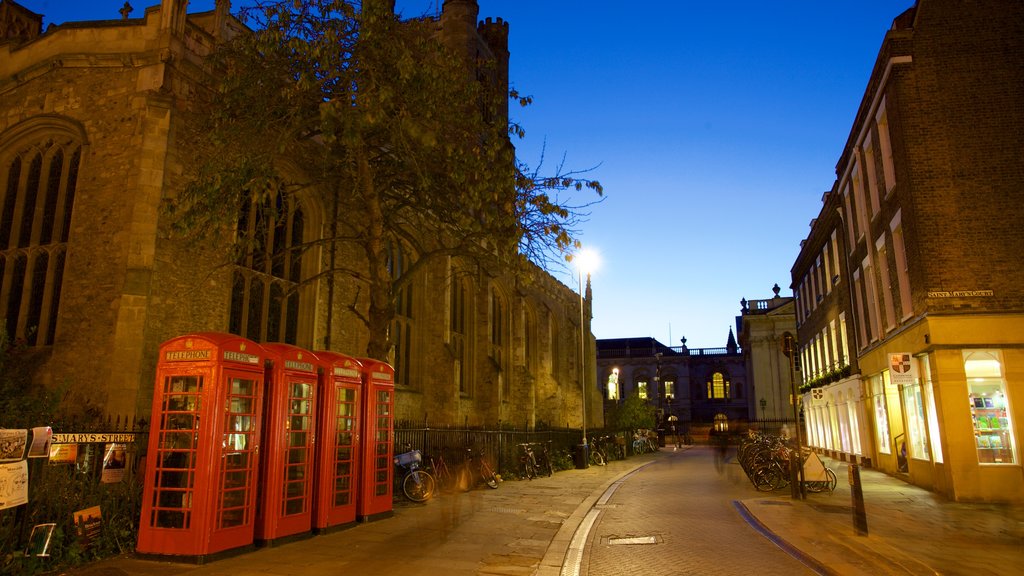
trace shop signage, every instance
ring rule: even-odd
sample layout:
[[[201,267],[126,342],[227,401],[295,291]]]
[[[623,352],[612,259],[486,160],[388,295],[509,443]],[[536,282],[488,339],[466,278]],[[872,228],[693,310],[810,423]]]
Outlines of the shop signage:
[[[942,298],[965,297],[990,297],[994,295],[994,290],[960,290],[958,291],[930,291],[926,294],[928,298]]]
[[[59,444],[90,443],[130,443],[135,441],[135,433],[77,433],[58,433],[53,435],[52,444]]]
[[[918,375],[916,362],[910,353],[889,353],[890,379],[893,385],[902,386],[914,385]]]

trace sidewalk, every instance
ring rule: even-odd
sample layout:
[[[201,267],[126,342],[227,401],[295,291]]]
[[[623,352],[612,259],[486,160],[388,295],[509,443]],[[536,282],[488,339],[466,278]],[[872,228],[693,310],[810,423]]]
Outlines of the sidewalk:
[[[834,494],[810,494],[805,501],[794,501],[788,494],[745,499],[739,504],[782,546],[791,546],[814,561],[825,574],[914,574],[977,575],[1020,574],[1024,568],[1024,506],[952,503],[934,494],[878,471],[861,468],[861,483],[866,512],[867,536],[858,535],[854,527],[852,498],[847,464],[824,458],[824,463],[838,474],[838,485]]]
[[[558,472],[554,477],[520,482],[505,482],[496,490],[482,489],[459,495],[443,495],[421,506],[396,502],[395,516],[342,531],[250,552],[202,565],[146,560],[123,556],[86,565],[64,574],[79,576],[97,576],[334,575],[340,573],[466,576],[484,574],[557,576],[569,557],[587,553],[572,541],[580,525],[593,520],[595,507],[612,485],[644,467],[666,458],[688,458],[687,454],[664,449],[658,453],[612,462],[608,466]],[[751,486],[750,497],[734,503],[737,511],[766,537],[799,558],[820,574],[1019,574],[1024,563],[1024,507],[949,503],[926,491],[876,471],[860,470],[869,535],[858,537],[853,526],[851,497],[846,464],[828,460],[824,463],[838,473],[839,482],[835,494],[813,494],[803,501],[792,501],[788,492],[758,493]]]

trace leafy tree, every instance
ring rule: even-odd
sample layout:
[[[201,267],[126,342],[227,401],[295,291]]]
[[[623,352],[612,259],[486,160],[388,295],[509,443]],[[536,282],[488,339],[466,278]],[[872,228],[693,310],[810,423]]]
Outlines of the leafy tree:
[[[209,59],[211,82],[192,102],[190,119],[181,136],[189,142],[185,166],[190,167],[188,187],[168,204],[179,232],[193,238],[231,230],[237,222],[239,205],[256,197],[272,208],[278,195],[319,194],[333,213],[326,237],[301,248],[354,249],[364,260],[356,263],[332,259],[325,275],[345,275],[367,288],[366,302],[352,303],[350,310],[366,324],[369,333],[368,356],[385,360],[390,350],[389,328],[395,315],[396,296],[418,270],[436,257],[458,256],[505,271],[531,262],[546,267],[565,261],[577,245],[575,228],[589,203],[572,206],[562,196],[589,189],[602,195],[601,184],[560,167],[548,177],[517,160],[510,136],[523,136],[522,127],[507,120],[508,99],[526,106],[531,99],[507,89],[493,63],[477,61],[445,44],[431,19],[399,21],[386,0],[287,0],[262,2],[240,14],[252,29],[219,45]],[[389,259],[391,246],[405,246],[416,258],[405,270],[394,270]],[[232,259],[256,248],[252,239],[235,238]],[[337,226],[340,214],[346,215],[344,228]]]
[[[610,427],[619,430],[654,429],[656,421],[656,415],[655,408],[635,392],[625,398],[622,403],[614,407],[610,412],[607,419]]]

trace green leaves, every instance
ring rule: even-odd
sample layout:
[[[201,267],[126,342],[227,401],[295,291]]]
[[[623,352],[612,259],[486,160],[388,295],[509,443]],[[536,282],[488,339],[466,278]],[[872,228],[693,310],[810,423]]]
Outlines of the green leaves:
[[[210,82],[199,90],[180,134],[187,186],[165,206],[178,233],[195,238],[231,230],[237,223],[239,205],[256,198],[298,194],[303,201],[337,208],[351,226],[344,238],[318,238],[311,241],[326,246],[342,241],[361,251],[371,268],[387,260],[382,248],[389,241],[415,241],[417,259],[454,255],[511,269],[524,257],[543,267],[563,262],[565,253],[576,245],[576,227],[590,201],[567,201],[583,192],[604,193],[599,183],[570,170],[544,176],[517,161],[510,136],[522,136],[526,130],[507,119],[508,99],[525,107],[533,98],[506,89],[502,64],[451,50],[434,20],[398,21],[383,2],[344,0],[286,0],[263,2],[242,12],[252,31],[219,45],[207,61]],[[392,301],[393,289],[372,280],[369,301]],[[382,349],[383,334],[371,334],[371,347]],[[388,323],[377,318],[370,330],[379,330]]]

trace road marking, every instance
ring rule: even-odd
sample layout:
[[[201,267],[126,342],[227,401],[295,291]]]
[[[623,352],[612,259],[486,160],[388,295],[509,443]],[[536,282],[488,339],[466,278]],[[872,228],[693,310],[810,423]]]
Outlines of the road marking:
[[[636,545],[657,544],[659,539],[655,536],[642,536],[638,537],[612,538],[608,540],[608,545]]]
[[[651,461],[640,466],[611,484],[589,511],[575,532],[568,549],[559,576],[579,576],[583,554],[589,533],[601,511],[598,507],[605,505],[617,489],[629,478],[647,466],[655,462]]]
[[[590,531],[601,510],[591,509],[575,532],[566,555],[566,560],[559,575],[564,576],[579,576],[583,553]]]

